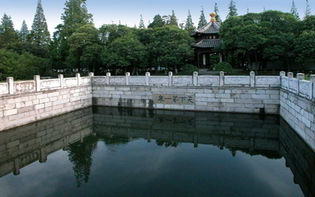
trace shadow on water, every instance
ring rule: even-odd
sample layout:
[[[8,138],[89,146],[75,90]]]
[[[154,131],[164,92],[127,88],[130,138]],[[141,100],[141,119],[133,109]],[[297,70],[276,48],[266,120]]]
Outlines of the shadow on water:
[[[189,143],[196,148],[202,145],[211,145],[223,149],[229,150],[233,156],[239,152],[254,156],[259,155],[271,159],[277,159],[284,158],[287,166],[291,169],[294,176],[294,182],[300,186],[305,196],[315,196],[315,154],[296,134],[284,121],[277,116],[264,116],[244,114],[211,113],[203,112],[166,111],[154,110],[115,108],[94,107],[80,110],[54,118],[6,131],[0,133],[0,177],[6,177],[11,172],[18,175],[21,169],[37,161],[43,162],[47,161],[47,156],[61,149],[67,152],[68,159],[71,161],[77,187],[84,187],[84,183],[88,184],[93,162],[93,154],[97,149],[99,141],[108,146],[125,145],[139,139],[144,139],[161,147],[177,147],[184,143]]]

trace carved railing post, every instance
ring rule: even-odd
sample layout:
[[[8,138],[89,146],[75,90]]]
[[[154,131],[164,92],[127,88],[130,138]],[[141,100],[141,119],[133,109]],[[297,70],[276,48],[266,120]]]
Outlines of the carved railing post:
[[[220,72],[219,81],[219,86],[224,86],[224,72],[222,71]]]
[[[59,74],[58,76],[61,89],[62,88],[64,87],[64,78],[63,74]]]
[[[198,72],[193,72],[193,86],[198,86]]]
[[[8,90],[8,94],[14,94],[15,93],[14,86],[14,78],[13,77],[9,77],[7,78]]]
[[[285,71],[281,71],[280,73],[280,77],[285,77],[286,76],[286,72]]]
[[[293,72],[288,72],[287,74],[289,78],[293,78],[294,76]]]
[[[41,91],[40,80],[40,75],[36,75],[34,76],[35,86],[35,91],[37,92]]]
[[[129,82],[130,72],[126,72],[125,77],[125,85],[129,85]]]
[[[109,85],[110,84],[110,80],[111,74],[112,73],[108,72],[106,74],[106,85]]]
[[[89,77],[94,77],[94,73],[93,72],[89,72]]]
[[[173,84],[173,72],[169,72],[168,75],[168,86],[172,86]]]
[[[304,80],[305,78],[305,74],[303,73],[297,73],[297,79],[300,80]]]
[[[250,73],[250,87],[255,87],[255,73],[256,72],[252,71]]]
[[[150,72],[146,72],[145,75],[145,83],[148,87],[150,80]]]
[[[76,76],[77,81],[77,85],[80,86],[81,84],[81,78],[80,73],[77,73]]]

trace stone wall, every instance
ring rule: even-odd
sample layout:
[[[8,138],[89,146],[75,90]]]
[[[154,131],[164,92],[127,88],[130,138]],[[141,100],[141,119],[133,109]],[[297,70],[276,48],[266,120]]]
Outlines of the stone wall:
[[[284,76],[281,77],[282,87],[281,85],[280,101],[281,105],[280,110],[280,114],[287,123],[304,139],[311,148],[315,151],[315,88],[314,81],[310,81],[304,80],[304,76],[302,74],[298,74],[297,78],[293,78],[292,74],[289,72],[288,77]]]
[[[39,76],[35,76],[33,81],[22,81],[14,82],[12,78],[8,78],[7,86],[0,84],[2,95],[0,92],[0,131],[23,125],[40,120],[53,117],[68,112],[87,107],[92,105],[92,94],[91,81],[90,77],[81,77],[78,75],[74,78],[63,78],[61,74],[58,79],[40,80]]]
[[[173,76],[171,72],[168,76],[152,76],[148,73],[144,76],[131,77],[128,72],[125,76],[118,76],[113,77],[109,74],[103,77],[93,77],[92,81],[93,87],[93,104],[101,106],[131,107],[142,108],[167,109],[207,111],[224,112],[251,113],[260,113],[279,114],[280,94],[279,90],[280,86],[280,76],[257,76],[252,72],[250,76],[226,76],[222,73],[218,76],[200,76],[196,73],[192,76]]]

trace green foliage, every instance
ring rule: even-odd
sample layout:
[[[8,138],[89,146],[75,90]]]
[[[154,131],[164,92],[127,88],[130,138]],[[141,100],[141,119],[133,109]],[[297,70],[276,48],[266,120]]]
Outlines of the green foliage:
[[[103,64],[107,66],[108,67],[117,67],[126,71],[128,70],[133,72],[133,73],[137,72],[137,68],[145,66],[145,61],[147,54],[146,48],[133,33],[129,33],[127,34],[116,39],[112,42],[110,43],[108,47],[103,53]]]
[[[306,0],[306,6],[305,15],[305,19],[310,16],[311,16],[311,8],[309,2],[309,0]]]
[[[19,54],[15,52],[3,49],[0,49],[0,79],[1,81],[6,80],[7,77],[13,77],[18,80],[27,79],[32,79],[33,75],[41,74],[43,75],[46,73],[47,69],[47,64],[48,64],[47,60],[32,55],[28,53],[25,53]]]
[[[22,25],[20,32],[19,33],[19,34],[21,41],[24,42],[28,41],[28,37],[30,32],[29,31],[26,23],[24,19]]]
[[[192,20],[192,17],[189,9],[188,14],[185,25],[185,28],[184,29],[189,32],[191,33],[192,32],[196,30],[196,29]]]
[[[232,73],[233,70],[232,65],[227,62],[222,62],[214,65],[214,70],[217,71],[222,71],[226,73]]]
[[[39,0],[38,3],[35,16],[33,22],[32,28],[30,36],[31,40],[31,44],[32,43],[39,46],[44,46],[49,44],[51,40],[50,39],[50,33],[49,33],[45,17],[41,2],[41,0]]]
[[[200,20],[199,18],[198,28],[204,27],[207,23],[204,13],[204,12],[203,8],[201,11]]]
[[[297,55],[297,60],[298,64],[308,67],[312,67],[312,70],[315,70],[315,56],[314,58],[315,50],[315,31],[304,31],[295,41],[295,50],[294,50]]]
[[[214,11],[216,14],[216,21],[218,22],[222,22],[222,21],[219,15],[219,11],[217,3],[215,3],[214,7]]]
[[[9,15],[4,14],[3,18],[1,19],[0,32],[0,48],[8,48],[17,43],[18,41],[18,35],[16,31],[14,29],[13,23],[11,17],[7,16]]]
[[[198,69],[196,66],[189,64],[187,64],[183,66],[181,70],[178,74],[181,75],[192,75],[192,73],[196,71],[197,73]]]
[[[237,16],[238,14],[237,15],[237,10],[236,5],[234,0],[230,0],[229,8],[229,12],[228,13],[227,18]]]
[[[73,32],[74,32],[80,27],[86,24],[88,24],[92,23],[92,15],[88,13],[88,11],[86,5],[86,0],[68,0],[65,4],[64,13],[63,13],[61,18],[63,22],[63,26],[60,26],[62,31],[62,36],[67,37],[71,36]]]
[[[178,21],[176,16],[174,10],[172,10],[172,16],[171,14],[170,19],[168,23],[166,24],[171,25],[178,27]]]
[[[291,14],[297,19],[299,19],[299,14],[297,8],[295,4],[295,1],[293,0],[292,1]]]
[[[187,32],[176,27],[170,26],[164,26],[166,27],[158,28],[152,32],[151,39],[147,46],[150,53],[150,61],[151,65],[156,67],[161,66],[165,67],[176,72],[180,67],[184,65],[192,59],[193,55],[193,51],[191,47],[192,39]]]
[[[70,68],[77,68],[82,71],[85,70],[95,71],[95,67],[99,65],[99,63],[101,48],[100,42],[98,36],[98,31],[94,26],[90,24],[87,24],[81,27],[70,36],[68,41],[69,45],[69,55],[66,60]]]
[[[267,62],[272,62],[279,61],[288,66],[293,63],[295,58],[292,52],[294,47],[294,40],[297,33],[298,21],[292,14],[275,11],[269,11],[257,14],[250,13],[246,15],[237,17],[230,17],[224,22],[221,28],[221,36],[223,40],[223,44],[220,48],[229,56],[233,66],[239,66],[250,65],[259,63],[261,68],[263,68],[263,64]]]
[[[140,19],[139,28],[141,29],[145,28],[145,27],[142,15],[140,15]]]
[[[162,15],[156,15],[154,18],[152,23],[150,24],[149,24],[148,28],[154,28],[163,27],[165,24],[165,22],[161,16]]]

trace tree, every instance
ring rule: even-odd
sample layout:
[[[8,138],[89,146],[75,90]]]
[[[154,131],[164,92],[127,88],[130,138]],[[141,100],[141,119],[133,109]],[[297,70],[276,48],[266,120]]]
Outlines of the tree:
[[[49,33],[45,17],[41,2],[41,0],[38,0],[38,2],[35,16],[33,22],[31,33],[30,35],[31,39],[31,43],[40,46],[48,45],[50,42],[50,33]]]
[[[91,13],[89,15],[86,5],[86,0],[68,0],[65,4],[64,13],[63,13],[61,18],[63,22],[62,29],[62,34],[66,37],[68,37],[79,28],[82,26],[86,24],[90,24],[93,22]]]
[[[22,42],[26,42],[28,39],[29,33],[30,33],[28,29],[28,27],[24,19],[22,25],[20,32],[19,33],[19,34],[22,41]]]
[[[295,4],[295,1],[293,0],[292,1],[291,14],[297,18],[298,20],[299,18],[299,16],[297,8]]]
[[[163,27],[165,24],[165,22],[161,16],[162,15],[157,14],[159,15],[155,15],[153,19],[153,22],[149,24],[149,26],[147,27],[152,28]]]
[[[145,27],[142,15],[140,15],[140,19],[139,28],[141,29],[145,28]]]
[[[8,15],[4,14],[4,15],[1,20],[0,31],[0,48],[8,48],[17,42],[18,42],[18,35],[14,28],[12,20]]]
[[[262,13],[250,13],[246,15],[237,17],[230,17],[221,25],[221,37],[223,41],[221,48],[226,55],[230,58],[230,63],[234,66],[244,67],[244,65],[251,65],[254,63],[259,65],[262,70],[266,64],[271,64],[275,68],[280,69],[279,65],[287,67],[294,63],[295,57],[293,52],[295,35],[297,34],[298,21],[291,13],[284,13],[277,11],[267,11]]]
[[[69,38],[69,55],[66,60],[70,68],[78,68],[82,72],[95,71],[97,66],[99,65],[100,55],[101,49],[100,42],[98,36],[98,30],[91,24],[86,24],[73,33]]]
[[[231,0],[230,2],[228,16],[227,14],[227,18],[235,16],[239,15],[237,13],[237,10],[236,5],[234,0]]]
[[[196,30],[194,29],[196,29],[192,20],[192,17],[189,9],[188,14],[185,25],[185,30],[189,32],[192,32]]]
[[[172,15],[170,17],[169,23],[167,24],[172,25],[178,27],[178,21],[176,16],[174,10],[172,10]]]
[[[198,29],[205,26],[207,23],[204,13],[204,11],[202,8],[201,13],[198,25]]]
[[[218,22],[222,22],[222,21],[219,15],[219,9],[217,3],[215,3],[214,10],[214,11],[216,14],[216,21]]]
[[[306,0],[306,4],[305,17],[306,18],[310,16],[311,16],[311,8],[309,2],[309,0]]]
[[[303,67],[308,69],[307,70],[311,69],[314,70],[314,64],[315,60],[314,56],[315,50],[315,31],[304,31],[295,41],[295,49],[294,51],[297,55],[297,63],[300,65],[305,66]]]
[[[151,35],[151,39],[147,46],[147,48],[150,53],[150,62],[152,66],[159,67],[164,67],[168,70],[177,73],[183,66],[188,64],[192,59],[193,55],[193,51],[191,47],[193,40],[186,31],[172,26],[166,26],[164,27],[158,28],[153,31]]]
[[[69,57],[70,49],[68,40],[72,34],[78,30],[81,27],[87,24],[93,24],[92,15],[88,13],[86,6],[86,0],[68,0],[65,4],[64,12],[61,17],[63,23],[58,25],[56,28],[56,32],[54,33],[53,40],[50,51],[51,51],[51,62],[53,68],[69,68],[70,65],[68,61]]]
[[[141,67],[145,66],[145,58],[147,54],[146,49],[146,48],[139,40],[134,34],[130,33],[114,40],[109,46],[107,50],[105,50],[103,58],[104,64],[111,67],[117,67],[123,70],[125,71],[123,72],[129,71],[133,73],[133,74],[137,73],[138,68]]]
[[[12,50],[0,49],[0,81],[4,80],[8,77],[13,77],[18,80],[32,79],[34,75],[41,75],[45,74],[47,66],[47,60],[39,57],[34,56],[28,53],[24,53],[20,54],[13,51]]]

